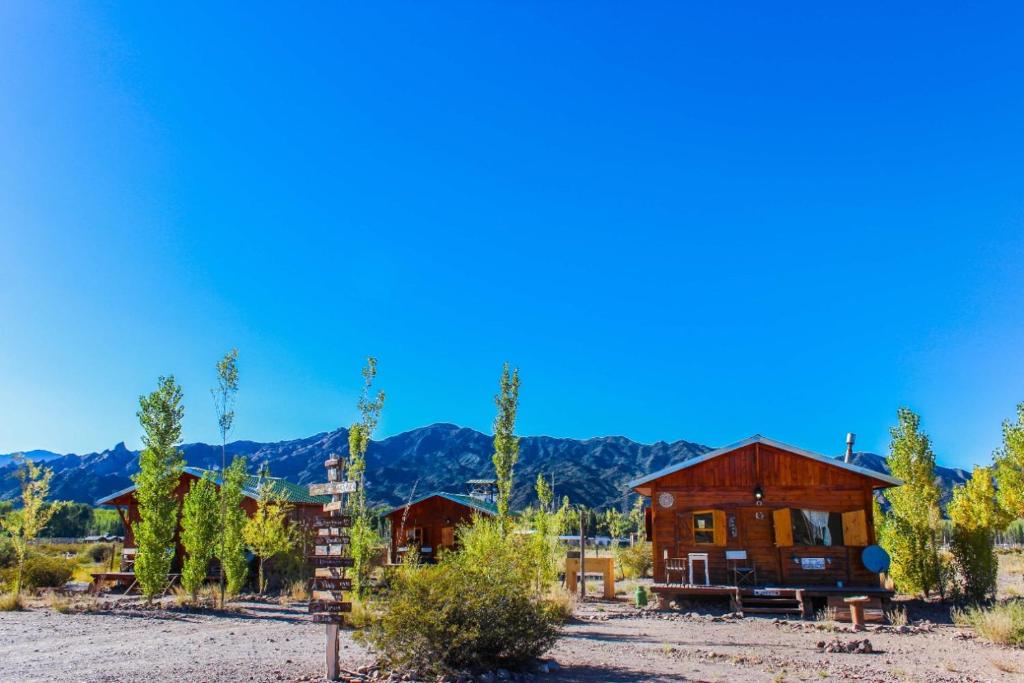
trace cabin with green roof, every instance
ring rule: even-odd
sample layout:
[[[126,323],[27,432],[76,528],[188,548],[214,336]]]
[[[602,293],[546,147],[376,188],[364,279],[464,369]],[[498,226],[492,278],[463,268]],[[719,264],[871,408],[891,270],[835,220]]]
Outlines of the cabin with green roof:
[[[440,491],[431,492],[393,509],[386,514],[391,528],[390,559],[391,563],[400,563],[407,552],[413,548],[417,548],[422,561],[433,562],[443,550],[456,548],[456,527],[470,522],[475,515],[496,516],[498,511],[495,503],[494,480],[471,480],[469,494],[459,494]]]

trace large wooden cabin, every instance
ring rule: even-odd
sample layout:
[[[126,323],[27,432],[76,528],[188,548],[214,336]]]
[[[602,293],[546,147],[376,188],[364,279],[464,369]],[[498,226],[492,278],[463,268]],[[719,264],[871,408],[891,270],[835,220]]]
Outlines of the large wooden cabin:
[[[131,569],[135,548],[134,526],[139,520],[138,502],[135,495],[136,486],[132,485],[98,500],[95,506],[110,506],[116,509],[125,527],[123,568],[126,572]],[[291,505],[290,520],[302,524],[312,521],[313,517],[322,513],[322,507],[331,497],[308,495],[308,488],[277,477],[268,477],[276,493]],[[242,507],[248,516],[255,514],[262,477],[249,474],[243,487]],[[173,494],[179,505],[179,520],[182,502],[192,483],[202,477],[207,471],[199,468],[185,467]],[[175,533],[176,552],[172,565],[172,572],[178,572],[185,553],[179,538],[180,526]],[[219,490],[220,480],[219,472],[214,472],[214,481]]]
[[[875,544],[872,498],[876,490],[901,484],[892,477],[757,435],[656,472],[629,483],[637,493],[651,498],[650,523],[656,593],[664,600],[700,594],[726,595],[742,603],[742,596],[769,596],[773,600],[793,599],[793,608],[808,609],[802,597],[871,594],[887,597],[878,574],[865,567],[861,557],[865,547]]]
[[[497,509],[492,499],[485,495],[465,495],[437,491],[425,495],[404,505],[395,508],[386,514],[390,523],[391,531],[390,558],[393,563],[400,562],[409,548],[417,548],[422,561],[431,562],[441,551],[456,547],[456,528],[471,521],[474,515],[497,516]]]

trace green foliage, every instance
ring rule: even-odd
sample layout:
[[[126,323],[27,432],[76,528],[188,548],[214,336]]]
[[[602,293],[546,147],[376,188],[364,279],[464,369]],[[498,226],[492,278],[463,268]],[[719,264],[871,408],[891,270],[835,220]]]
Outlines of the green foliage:
[[[232,428],[235,415],[233,407],[238,388],[237,349],[232,348],[217,364],[217,385],[211,391],[218,420],[218,425],[222,440],[222,452],[221,471],[226,473],[227,467],[226,443],[228,434]],[[218,553],[222,558],[228,553],[225,547],[228,521],[225,494],[223,490],[219,494],[220,505],[217,536],[218,534]],[[219,570],[219,607],[224,608],[225,594],[225,579],[226,569],[222,560]],[[240,528],[236,527],[239,539],[241,534]],[[237,555],[232,561],[238,562]],[[244,548],[242,548],[243,559],[244,563]],[[245,569],[242,573],[244,580]]]
[[[112,510],[99,508],[94,508],[92,512],[93,517],[90,532],[97,535],[118,536],[123,536],[125,533],[124,525],[119,515],[116,510]]]
[[[272,482],[268,479],[263,482],[259,488],[259,497],[255,514],[246,522],[243,533],[246,544],[251,548],[259,560],[258,573],[258,590],[261,594],[266,590],[265,563],[276,555],[286,552],[292,548],[294,541],[287,519],[290,508],[289,504],[275,492]]]
[[[93,508],[87,504],[75,502],[64,502],[61,508],[57,510],[41,533],[42,537],[57,538],[78,538],[88,535],[93,523]]]
[[[614,552],[616,564],[622,573],[623,578],[628,579],[644,578],[650,575],[653,569],[653,557],[650,543],[644,542],[638,542],[631,546],[617,547]]]
[[[939,504],[940,492],[934,473],[935,460],[928,436],[919,430],[920,417],[907,408],[900,408],[898,412],[898,424],[891,429],[890,452],[886,461],[893,476],[902,480],[904,485],[886,489],[884,494],[890,503],[890,512],[885,521],[882,543],[892,558],[891,576],[899,590],[910,593],[922,592],[926,595],[933,590],[943,590],[942,569],[938,549],[938,531],[941,519]]]
[[[70,580],[77,565],[77,561],[66,559],[62,556],[39,554],[33,554],[25,560],[23,575],[24,586],[30,589],[61,587]]]
[[[1011,518],[1024,518],[1024,403],[1017,405],[1017,423],[1006,421],[1002,424],[1003,438],[1003,446],[994,454],[995,476],[998,485],[998,499],[1001,506]]]
[[[948,507],[948,514],[953,527],[950,548],[956,573],[956,589],[961,598],[974,602],[984,601],[995,594],[998,571],[998,562],[994,547],[995,532],[1009,523],[1009,518],[999,505],[990,467],[975,467],[970,480],[954,489],[952,499]]]
[[[498,410],[494,423],[494,453],[492,458],[496,473],[498,518],[503,530],[509,530],[509,503],[512,489],[514,468],[519,456],[519,439],[514,435],[518,406],[518,395],[520,384],[518,368],[510,372],[509,362],[503,365],[499,388],[499,392],[494,398]]]
[[[52,473],[51,469],[37,464],[20,456],[16,456],[15,461],[20,464],[17,474],[20,485],[21,507],[6,514],[0,521],[0,527],[10,535],[10,541],[17,559],[17,570],[13,587],[14,594],[20,593],[24,574],[29,543],[38,536],[53,516],[59,511],[63,504],[46,505]]]
[[[109,561],[113,551],[112,544],[108,543],[92,543],[78,554],[86,561],[94,563],[103,563]]]
[[[353,524],[349,531],[351,556],[354,562],[354,589],[357,595],[365,596],[368,587],[373,553],[381,542],[373,517],[367,509],[365,493],[366,453],[384,406],[385,392],[379,391],[373,396],[372,387],[377,371],[377,360],[370,356],[362,372],[364,384],[357,406],[361,417],[359,422],[352,425],[349,431],[348,479],[357,483],[357,490],[348,497],[348,509],[353,518]]]
[[[219,497],[216,486],[210,473],[206,473],[202,478],[193,481],[184,498],[181,521],[181,541],[186,554],[183,562],[181,581],[183,588],[195,599],[201,586],[205,582],[210,562],[214,556],[217,545],[219,527],[218,512]]]
[[[244,485],[247,477],[247,462],[244,456],[235,456],[230,466],[225,470],[221,490],[223,510],[223,538],[219,556],[227,583],[227,592],[231,595],[237,595],[243,588],[247,580],[248,568],[244,530],[247,520],[246,514],[242,506]]]
[[[172,377],[160,377],[157,389],[147,396],[141,396],[138,416],[144,431],[143,442],[145,446],[139,457],[139,472],[133,476],[140,519],[133,528],[138,550],[135,565],[135,574],[142,592],[149,600],[164,590],[174,554],[174,536],[177,525],[178,503],[173,494],[178,483],[184,463],[181,451],[177,447],[181,439],[181,425],[184,414],[181,389]]]
[[[517,534],[506,534],[499,521],[478,517],[472,525],[459,529],[460,549],[444,555],[436,565],[404,564],[396,573],[390,589],[378,600],[376,613],[367,629],[359,635],[378,651],[389,667],[422,675],[440,676],[451,672],[469,669],[515,668],[542,654],[552,646],[558,636],[559,618],[557,607],[536,595],[533,584],[536,572],[531,553],[523,551],[530,538]]]

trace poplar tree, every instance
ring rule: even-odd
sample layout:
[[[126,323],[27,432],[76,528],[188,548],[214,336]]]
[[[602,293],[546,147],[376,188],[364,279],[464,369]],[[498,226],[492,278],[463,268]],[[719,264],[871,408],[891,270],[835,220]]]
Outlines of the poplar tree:
[[[139,472],[133,476],[140,520],[133,527],[137,548],[135,574],[142,591],[148,601],[164,590],[175,552],[174,537],[178,522],[178,503],[173,494],[178,484],[184,464],[182,452],[177,448],[181,440],[181,425],[184,414],[181,389],[172,376],[159,378],[157,389],[147,396],[140,396],[138,417],[144,431],[143,440],[144,448],[139,455]]]
[[[248,572],[248,562],[246,556],[246,544],[244,533],[247,517],[242,505],[244,488],[248,478],[246,457],[242,456],[235,456],[230,466],[224,472],[222,477],[221,494],[224,511],[221,548],[219,557],[226,581],[227,594],[233,596],[238,594],[245,585]]]
[[[194,601],[199,590],[206,579],[210,562],[215,553],[220,529],[218,509],[218,495],[216,486],[210,473],[206,473],[203,477],[193,482],[183,500],[181,541],[186,554],[183,563],[181,580],[183,588],[190,593]]]
[[[290,508],[289,504],[278,494],[271,480],[267,479],[260,485],[256,512],[246,523],[244,529],[244,540],[258,558],[258,591],[261,595],[266,590],[265,563],[275,556],[290,550],[294,543],[292,532],[287,519]]]
[[[998,486],[998,501],[1005,512],[1013,519],[1024,517],[1024,403],[1017,405],[1017,422],[1004,421],[1002,426],[1003,436],[1003,446],[994,453],[995,476]]]
[[[935,460],[928,436],[919,430],[920,417],[908,408],[899,408],[898,413],[898,424],[890,429],[890,452],[886,459],[891,474],[903,481],[903,485],[886,489],[884,493],[890,504],[883,543],[892,558],[891,575],[897,586],[904,592],[923,592],[926,596],[935,589],[944,592],[942,569],[938,553],[939,543],[938,534],[941,518],[939,506],[940,492],[935,476]]]
[[[492,459],[496,474],[498,518],[502,532],[507,534],[509,529],[509,510],[514,470],[519,454],[519,439],[514,435],[518,406],[518,395],[520,383],[518,369],[511,370],[507,361],[503,366],[499,387],[499,392],[494,398],[498,410],[494,423],[494,453]]]
[[[357,483],[356,491],[348,496],[348,509],[354,521],[350,530],[350,547],[353,560],[354,591],[361,596],[365,595],[370,571],[372,554],[379,541],[378,535],[370,517],[366,503],[365,483],[366,465],[366,453],[384,406],[385,394],[382,390],[373,394],[373,383],[377,373],[377,359],[371,355],[362,371],[364,383],[357,405],[361,419],[349,428],[349,438],[348,479]]]
[[[235,397],[238,389],[237,349],[232,348],[217,364],[217,386],[211,389],[211,393],[218,418],[218,425],[222,440],[222,460],[221,465],[222,481],[227,468],[226,447],[227,436],[233,426]],[[227,520],[227,506],[223,488],[220,495],[219,528],[220,555],[225,555],[225,539]],[[222,561],[218,570],[220,606],[223,609],[225,598],[225,569]]]
[[[995,550],[995,532],[1009,524],[1010,519],[998,504],[991,468],[975,466],[971,477],[965,484],[955,487],[948,511],[953,528],[950,547],[957,578],[957,591],[963,599],[974,602],[984,601],[995,594],[998,569],[998,562]]]
[[[36,464],[19,453],[14,459],[20,466],[16,475],[20,484],[21,508],[10,511],[0,517],[0,526],[9,534],[17,561],[17,569],[13,590],[14,595],[18,595],[21,590],[25,562],[30,542],[36,538],[57,511],[63,507],[65,503],[46,504],[53,472],[50,468]]]

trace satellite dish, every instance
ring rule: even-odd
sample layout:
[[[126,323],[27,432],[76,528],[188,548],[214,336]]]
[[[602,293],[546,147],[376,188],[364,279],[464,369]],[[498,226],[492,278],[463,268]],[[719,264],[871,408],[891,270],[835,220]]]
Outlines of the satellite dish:
[[[877,545],[869,545],[862,552],[862,561],[865,567],[870,571],[874,573],[880,573],[887,572],[891,563],[889,554],[884,549]]]

